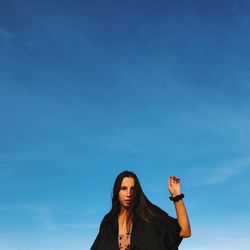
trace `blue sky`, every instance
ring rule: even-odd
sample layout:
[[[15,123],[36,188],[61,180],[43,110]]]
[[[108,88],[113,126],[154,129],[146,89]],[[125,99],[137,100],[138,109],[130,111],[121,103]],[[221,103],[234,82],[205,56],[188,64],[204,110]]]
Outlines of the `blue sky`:
[[[184,240],[180,248],[184,250],[222,250],[249,249],[250,213],[249,186],[250,168],[250,61],[249,1],[240,0],[230,1],[82,1],[78,0],[56,1],[3,0],[0,4],[0,168],[0,250],[88,250],[98,231],[100,220],[109,209],[112,186],[117,174],[126,169],[134,171],[138,176],[147,197],[174,217],[176,212],[168,198],[167,179],[170,174],[180,176],[193,231],[192,238]]]

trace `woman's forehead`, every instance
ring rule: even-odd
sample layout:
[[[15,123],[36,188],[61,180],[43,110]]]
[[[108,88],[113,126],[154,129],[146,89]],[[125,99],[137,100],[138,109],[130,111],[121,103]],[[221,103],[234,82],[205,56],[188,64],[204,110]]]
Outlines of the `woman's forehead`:
[[[134,186],[135,182],[134,184],[134,178],[132,177],[124,177],[122,181],[121,186]]]

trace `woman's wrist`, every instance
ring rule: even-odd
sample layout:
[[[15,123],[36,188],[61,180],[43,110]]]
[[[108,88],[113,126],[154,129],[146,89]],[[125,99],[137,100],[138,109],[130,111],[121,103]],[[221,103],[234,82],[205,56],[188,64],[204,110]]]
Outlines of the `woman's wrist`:
[[[174,193],[170,192],[172,198],[173,197],[174,198],[175,197],[181,194],[182,194],[180,190],[179,192],[172,192]]]
[[[184,194],[182,192],[181,194],[175,195],[170,196],[169,199],[174,202],[176,202],[183,199],[184,198]]]

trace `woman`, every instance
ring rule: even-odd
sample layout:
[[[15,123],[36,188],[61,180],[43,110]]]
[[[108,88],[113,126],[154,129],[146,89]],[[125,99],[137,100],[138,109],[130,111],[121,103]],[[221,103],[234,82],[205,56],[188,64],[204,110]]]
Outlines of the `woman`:
[[[103,219],[100,226],[99,232],[90,250],[173,250],[177,250],[182,238],[191,236],[191,231],[188,217],[183,200],[184,196],[181,192],[180,187],[180,179],[173,176],[169,177],[168,182],[168,188],[171,195],[170,199],[174,202],[177,218],[175,219],[171,217],[161,209],[149,201],[143,192],[137,176],[133,172],[125,171],[118,175],[114,183],[112,201],[112,207],[110,211]]]

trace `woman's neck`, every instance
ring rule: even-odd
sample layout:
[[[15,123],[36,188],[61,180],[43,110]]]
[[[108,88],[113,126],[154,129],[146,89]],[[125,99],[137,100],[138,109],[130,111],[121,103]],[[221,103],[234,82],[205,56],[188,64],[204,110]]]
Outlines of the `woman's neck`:
[[[123,207],[121,207],[120,210],[119,217],[127,217],[128,213],[128,209],[127,209]]]
[[[127,209],[123,208],[121,208],[118,218],[119,230],[119,234],[122,235],[120,234],[125,234],[131,231],[132,227],[132,224],[131,217],[129,221],[127,221],[128,211]]]

